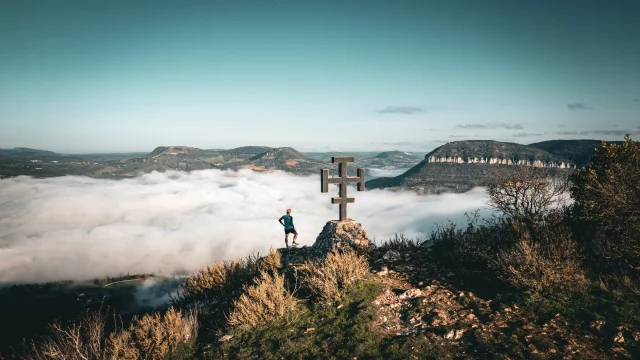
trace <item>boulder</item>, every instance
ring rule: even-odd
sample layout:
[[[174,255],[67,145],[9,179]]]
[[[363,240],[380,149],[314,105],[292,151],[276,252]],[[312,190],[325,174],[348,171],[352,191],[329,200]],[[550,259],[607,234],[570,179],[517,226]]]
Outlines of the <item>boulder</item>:
[[[353,220],[349,219],[344,221],[338,221],[334,220],[327,222],[313,245],[314,252],[319,256],[323,256],[335,249],[342,251],[350,249],[361,253],[365,253],[376,247],[368,237],[364,229],[361,224]]]

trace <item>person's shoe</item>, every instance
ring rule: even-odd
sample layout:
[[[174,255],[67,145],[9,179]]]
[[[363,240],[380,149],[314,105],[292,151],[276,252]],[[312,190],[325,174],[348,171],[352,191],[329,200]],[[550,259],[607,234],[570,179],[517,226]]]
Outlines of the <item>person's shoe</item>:
[[[300,244],[296,242],[295,242],[294,242],[291,244],[296,246]]]

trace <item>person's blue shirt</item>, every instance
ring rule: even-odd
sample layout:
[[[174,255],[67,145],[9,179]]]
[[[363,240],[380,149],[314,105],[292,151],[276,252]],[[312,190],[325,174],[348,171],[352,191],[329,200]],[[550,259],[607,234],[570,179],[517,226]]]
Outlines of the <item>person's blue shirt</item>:
[[[293,221],[293,217],[290,215],[286,214],[281,217],[282,220],[284,220],[284,224],[285,230],[293,229],[294,228]]]

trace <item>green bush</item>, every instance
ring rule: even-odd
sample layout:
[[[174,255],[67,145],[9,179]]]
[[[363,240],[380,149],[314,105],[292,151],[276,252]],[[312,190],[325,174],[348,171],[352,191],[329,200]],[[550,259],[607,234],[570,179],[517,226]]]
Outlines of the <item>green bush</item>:
[[[572,177],[571,195],[575,201],[573,208],[575,229],[589,257],[589,262],[595,265],[597,270],[601,272],[613,271],[617,273],[629,274],[640,279],[640,145],[627,135],[623,144],[608,144],[604,141],[601,147],[597,148],[590,164],[586,167],[577,171]]]

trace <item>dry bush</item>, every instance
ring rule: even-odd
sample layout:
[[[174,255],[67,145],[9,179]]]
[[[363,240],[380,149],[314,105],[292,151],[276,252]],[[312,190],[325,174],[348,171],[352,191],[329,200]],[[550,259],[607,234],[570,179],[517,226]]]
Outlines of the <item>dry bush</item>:
[[[131,331],[125,330],[120,330],[122,331],[115,332],[110,335],[107,341],[105,359],[108,360],[136,360],[141,358],[138,348],[135,346]]]
[[[358,280],[364,278],[369,271],[369,266],[367,261],[363,256],[359,255],[352,251],[339,252],[334,249],[327,256],[323,261],[309,261],[302,265],[299,270],[301,273],[302,284],[309,292],[323,301],[336,301],[340,299],[342,291],[349,285]]]
[[[165,359],[173,355],[180,344],[189,342],[194,339],[197,335],[198,326],[196,316],[194,312],[190,312],[183,315],[182,311],[172,308],[164,314],[157,313],[145,315],[141,318],[134,318],[129,330],[132,334],[135,346],[139,349],[139,352],[152,359]]]
[[[553,174],[543,169],[519,166],[514,168],[514,172],[496,173],[490,181],[487,187],[487,191],[489,198],[489,205],[503,214],[515,220],[521,220],[531,224],[537,224],[553,211],[569,203],[569,184],[568,177],[562,173]]]
[[[282,267],[281,262],[281,254],[277,251],[271,247],[268,254],[260,259],[259,263],[259,267],[260,271],[265,271],[269,272],[278,270]]]
[[[78,321],[64,325],[59,322],[54,322],[50,327],[52,335],[43,339],[38,343],[32,341],[29,352],[24,358],[30,360],[60,359],[77,360],[97,360],[102,359],[103,353],[105,326],[106,321],[104,315],[98,312],[93,313],[87,313]]]
[[[280,275],[275,272],[271,273],[263,270],[255,285],[251,286],[245,286],[245,291],[233,304],[233,310],[228,317],[228,322],[230,326],[238,327],[246,329],[250,329],[269,324],[274,320],[280,318],[287,312],[293,310],[298,300],[289,292],[285,286],[285,282],[284,275]]]
[[[245,258],[239,258],[229,261],[219,261],[210,266],[203,267],[200,271],[190,276],[180,287],[180,295],[176,302],[181,305],[188,305],[200,303],[211,304],[230,303],[233,298],[242,290],[242,286],[252,280],[258,271],[259,258],[254,256],[250,256]]]
[[[198,328],[196,312],[192,311],[183,314],[182,311],[172,308],[164,314],[157,313],[145,315],[141,318],[135,317],[129,328],[114,332],[109,336],[106,346],[105,359],[111,360],[122,359],[126,360],[147,359],[173,359],[180,346],[195,340]]]
[[[499,277],[506,281],[515,287],[533,293],[544,293],[581,292],[586,290],[587,282],[581,267],[576,242],[572,240],[568,232],[559,232],[544,241],[539,235],[537,241],[532,241],[530,234],[526,231],[519,242],[509,249],[500,251],[492,264]]]
[[[173,301],[177,305],[186,306],[195,304],[208,305],[215,304],[219,307],[224,304],[228,305],[240,295],[244,285],[250,283],[262,271],[272,271],[281,268],[281,256],[279,252],[271,248],[266,256],[253,255],[229,261],[219,261],[210,266],[203,267],[200,271],[190,276],[180,287],[180,295]]]

